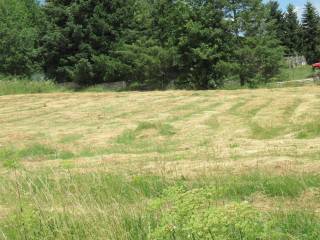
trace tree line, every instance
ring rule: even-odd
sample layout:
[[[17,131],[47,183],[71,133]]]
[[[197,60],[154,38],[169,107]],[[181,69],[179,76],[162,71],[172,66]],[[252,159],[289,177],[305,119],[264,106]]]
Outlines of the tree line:
[[[222,87],[227,80],[239,81],[241,85],[253,86],[268,82],[278,74],[285,55],[304,55],[310,64],[320,59],[320,17],[316,9],[310,2],[306,3],[301,22],[293,5],[289,5],[286,11],[282,11],[277,1],[271,1],[265,4],[260,0],[47,0],[43,5],[34,0],[0,0],[0,73],[6,75],[30,75],[35,72],[43,72],[47,77],[59,82],[74,82],[84,85],[121,81],[126,81],[132,88],[157,89],[173,85],[177,88],[196,89],[213,89]]]

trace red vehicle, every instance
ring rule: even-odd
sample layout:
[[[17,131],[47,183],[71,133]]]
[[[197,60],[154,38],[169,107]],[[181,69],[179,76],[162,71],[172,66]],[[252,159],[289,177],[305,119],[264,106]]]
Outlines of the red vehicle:
[[[315,83],[320,84],[320,62],[316,63],[312,65],[314,72],[313,78]]]
[[[313,69],[320,69],[320,62],[316,63],[312,65]]]

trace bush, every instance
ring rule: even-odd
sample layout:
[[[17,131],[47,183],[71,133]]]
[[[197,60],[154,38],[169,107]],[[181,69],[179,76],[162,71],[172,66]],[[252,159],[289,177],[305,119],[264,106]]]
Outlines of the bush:
[[[214,188],[201,188],[188,191],[181,187],[174,187],[165,192],[164,196],[154,201],[151,210],[159,223],[153,230],[150,235],[151,239],[163,240],[176,239],[191,239],[195,240],[206,239],[215,239],[219,240],[232,239],[252,240],[261,239],[288,239],[291,230],[298,229],[291,226],[289,230],[285,225],[287,224],[286,214],[281,217],[258,210],[254,208],[247,202],[234,202],[225,205],[217,201],[213,201],[216,191]],[[317,230],[313,228],[309,228],[309,233],[314,235]]]
[[[38,56],[37,44],[39,36],[39,25],[42,18],[38,4],[33,0],[2,0],[0,3],[0,72],[5,74],[22,75],[29,75],[35,71],[35,69],[40,67]]]

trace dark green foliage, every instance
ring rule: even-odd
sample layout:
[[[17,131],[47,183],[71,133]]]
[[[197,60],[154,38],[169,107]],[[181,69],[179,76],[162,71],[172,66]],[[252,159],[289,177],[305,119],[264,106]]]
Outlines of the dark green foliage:
[[[265,83],[269,80],[274,76],[279,73],[279,67],[281,64],[283,57],[283,49],[279,46],[279,42],[274,38],[265,34],[259,36],[247,37],[242,40],[242,47],[235,51],[239,60],[238,65],[238,69],[241,85],[248,84],[252,87],[256,86],[260,83]]]
[[[272,29],[276,37],[280,42],[283,47],[285,47],[285,54],[290,56],[304,53],[301,48],[301,28],[295,8],[292,4],[289,4],[286,12],[282,12],[279,5],[278,1],[270,1],[267,5],[269,9],[268,17],[269,23],[273,24]]]
[[[268,20],[272,22],[274,31],[277,38],[283,42],[285,40],[284,29],[284,20],[285,22],[284,14],[280,9],[279,3],[276,1],[270,1],[267,5],[267,6],[269,9]]]
[[[195,6],[191,16],[185,21],[185,25],[182,24],[184,35],[178,38],[177,47],[178,55],[180,56],[179,69],[181,72],[179,82],[183,86],[198,89],[216,88],[223,85],[223,78],[229,74],[230,68],[228,63],[231,57],[232,47],[228,44],[232,44],[232,40],[233,36],[228,28],[228,21],[224,19],[224,7],[221,1],[208,1],[207,3],[200,6]]]
[[[304,55],[306,56],[308,63],[315,63],[315,62],[320,60],[320,43],[319,45],[320,39],[320,18],[315,7],[309,2],[305,5],[305,8],[302,19],[302,44]]]
[[[47,28],[42,38],[42,52],[44,59],[44,69],[49,76],[54,78],[58,81],[74,81],[86,85],[108,81],[113,81],[122,80],[124,64],[113,58],[112,53],[114,49],[114,45],[120,41],[122,34],[130,25],[133,15],[133,1],[117,0],[110,1],[106,0],[75,1],[49,0],[43,9],[47,19]]]
[[[298,18],[297,14],[293,5],[289,4],[288,8],[287,6],[287,11],[284,17],[284,37],[282,41],[286,47],[286,53],[290,55],[292,55],[303,52],[301,48],[300,50],[301,42],[301,37],[300,39],[301,31],[301,27]]]
[[[251,1],[240,0],[230,8],[238,16],[232,16],[237,20],[234,25],[226,14],[226,3],[222,1],[179,1],[165,0],[157,1],[139,0],[123,1],[119,0],[109,1],[104,0],[94,1],[56,1],[50,0],[44,8],[48,23],[48,27],[42,39],[43,54],[45,63],[44,68],[48,75],[55,78],[59,81],[75,81],[83,85],[124,80],[129,83],[132,88],[142,88],[147,89],[164,88],[171,84],[181,88],[204,89],[223,87],[224,79],[235,73],[246,78],[243,83],[258,81],[266,81],[276,73],[281,59],[281,53],[276,42],[266,30],[263,34],[255,34],[267,17],[265,13],[265,6],[258,0]],[[251,21],[258,16],[259,28]],[[251,42],[256,46],[249,54],[245,49],[252,49]],[[239,37],[239,33],[246,31],[246,36]],[[244,56],[247,62],[239,64]],[[254,63],[248,71],[249,63]]]
[[[49,0],[40,6],[33,0],[14,1],[0,0],[0,51],[0,73],[23,75],[38,71],[40,65],[47,76],[59,82],[75,82],[83,86],[109,82],[126,81],[130,89],[164,89],[170,87],[194,89],[212,89],[223,87],[227,80],[237,79],[242,85],[255,86],[269,81],[278,74],[283,55],[305,54],[309,62],[315,62],[319,56],[319,17],[314,7],[308,2],[303,19],[303,27],[301,28],[293,6],[289,6],[286,13],[280,11],[278,2],[274,1],[264,4],[262,0],[218,0],[214,1],[190,0],[86,0]]]
[[[288,212],[282,211],[260,211],[245,201],[235,201],[227,203],[216,201],[216,196],[219,194],[216,188],[196,188],[189,190],[183,187],[179,187],[175,186],[166,190],[161,197],[153,201],[151,211],[157,218],[157,225],[152,230],[148,238],[165,240],[174,239],[194,239],[198,240],[207,239],[245,239],[249,240],[264,239],[290,239],[293,235],[299,239],[316,239],[319,234],[319,218],[314,214],[303,211],[292,211]]]
[[[35,0],[0,0],[0,73],[4,74],[19,75],[31,74],[31,73],[36,71],[38,54],[37,47],[37,42],[39,34],[39,26],[41,19],[41,14],[39,6],[36,4]]]
[[[249,86],[253,87],[260,83],[263,83],[268,81],[278,73],[283,57],[283,50],[278,39],[276,38],[277,30],[276,24],[270,19],[269,9],[264,6],[259,0],[248,0],[246,1],[230,1],[229,10],[229,15],[232,20],[231,26],[236,36],[234,43],[235,47],[233,56],[234,60],[234,69],[239,78],[241,85],[249,84]]]

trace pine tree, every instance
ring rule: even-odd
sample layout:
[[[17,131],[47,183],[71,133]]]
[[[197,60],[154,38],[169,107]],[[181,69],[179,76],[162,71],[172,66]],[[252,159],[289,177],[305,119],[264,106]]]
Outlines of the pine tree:
[[[300,38],[301,34],[301,28],[295,8],[292,4],[289,4],[286,11],[284,19],[284,36],[283,41],[284,45],[286,48],[286,54],[291,55],[297,54],[302,52],[300,48],[301,42]]]
[[[320,60],[320,23],[319,25],[320,19],[319,14],[318,14],[316,9],[312,4],[311,2],[307,2],[305,6],[304,12],[302,18],[302,45],[303,51],[308,63],[311,64],[315,62]]]
[[[269,9],[269,13],[268,18],[267,20],[272,22],[274,31],[276,35],[276,36],[282,43],[285,41],[284,30],[284,25],[285,21],[284,19],[284,15],[280,7],[278,2],[273,0],[269,2],[268,1],[267,8]]]
[[[44,69],[47,74],[58,81],[75,81],[81,84],[94,84],[104,82],[122,80],[128,72],[126,68],[117,58],[113,58],[112,54],[116,44],[121,41],[122,36],[126,29],[130,26],[133,16],[133,1],[129,0],[88,0],[84,1],[70,0],[48,0],[44,7],[44,11],[47,17],[47,28],[42,38],[42,45],[44,60]]]
[[[177,49],[179,57],[179,73],[178,84],[192,88],[200,89],[217,88],[223,85],[223,80],[230,72],[230,66],[229,62],[231,53],[232,40],[233,36],[229,28],[229,23],[225,21],[224,6],[224,1],[203,1],[193,5],[192,8],[192,12],[189,17],[180,23],[181,32],[177,44]]]
[[[228,15],[232,16],[231,25],[234,32],[240,34],[235,34],[236,40],[234,43],[234,50],[233,57],[235,62],[234,66],[235,74],[239,76],[240,84],[242,85],[249,84],[250,86],[254,86],[262,82],[266,82],[278,73],[281,61],[283,58],[283,50],[277,37],[276,37],[278,28],[275,21],[270,19],[270,5],[264,6],[260,0],[230,0],[229,11],[232,12]]]
[[[40,8],[34,0],[0,0],[0,73],[4,74],[23,75],[28,75],[39,70],[37,46],[39,31],[39,26],[41,19]]]
[[[48,0],[44,7],[44,12],[47,17],[47,24],[41,41],[45,73],[59,81],[76,81],[82,84],[94,84],[104,82],[124,80],[139,87],[148,88],[157,88],[164,87],[175,79],[175,85],[181,88],[191,88],[200,89],[217,88],[223,85],[226,78],[237,75],[243,84],[259,81],[266,81],[275,75],[279,68],[282,57],[282,50],[274,33],[274,20],[268,20],[268,8],[259,0],[227,0],[227,5],[225,0],[83,0]]]

